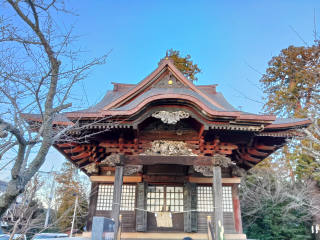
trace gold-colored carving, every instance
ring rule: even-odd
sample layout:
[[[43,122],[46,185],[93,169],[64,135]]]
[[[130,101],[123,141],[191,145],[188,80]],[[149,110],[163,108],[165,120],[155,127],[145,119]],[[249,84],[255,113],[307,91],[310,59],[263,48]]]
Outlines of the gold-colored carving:
[[[139,154],[142,155],[153,155],[172,156],[197,156],[197,155],[192,153],[192,150],[187,148],[186,145],[183,141],[170,141],[156,140],[152,142],[152,147],[148,149],[143,153]]]

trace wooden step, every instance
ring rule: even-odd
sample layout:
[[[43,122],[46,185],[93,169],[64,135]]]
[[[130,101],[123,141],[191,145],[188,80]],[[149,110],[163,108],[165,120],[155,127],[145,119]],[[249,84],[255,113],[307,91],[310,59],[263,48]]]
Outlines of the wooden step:
[[[189,237],[194,240],[207,240],[208,238],[207,234],[205,233],[172,233],[164,232],[160,233],[142,232],[122,232],[121,235],[121,240],[135,240],[139,239],[148,240],[170,240],[177,239],[181,240],[186,237]],[[242,240],[247,239],[245,234],[225,234],[225,239],[228,240]],[[84,232],[83,235],[83,240],[87,240],[92,237],[91,236],[91,232]]]

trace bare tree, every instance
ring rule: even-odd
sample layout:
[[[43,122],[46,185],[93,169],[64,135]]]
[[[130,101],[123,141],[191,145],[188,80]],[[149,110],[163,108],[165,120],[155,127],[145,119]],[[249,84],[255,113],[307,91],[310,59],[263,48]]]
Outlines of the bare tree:
[[[32,204],[36,195],[36,193],[41,186],[42,186],[44,182],[39,179],[39,175],[37,173],[28,183],[26,187],[26,189],[22,197],[22,201],[17,208],[8,211],[6,218],[11,220],[9,224],[13,224],[13,227],[11,233],[10,240],[14,239],[14,235],[19,232],[19,233],[24,230],[20,230],[26,227],[27,226],[29,226],[33,219],[32,220],[35,210],[39,207],[37,203],[32,206]]]
[[[320,200],[317,182],[307,179],[293,182],[290,173],[286,167],[280,166],[277,162],[268,166],[251,169],[247,175],[243,178],[241,186],[241,205],[244,222],[244,227],[246,230],[258,222],[271,216],[273,221],[284,226],[295,228],[300,224],[307,222],[311,223],[314,219],[314,216],[320,215]]]
[[[65,232],[70,230],[70,227],[67,228],[61,227],[61,222],[67,221],[70,222],[73,220],[73,211],[76,210],[75,222],[79,230],[85,223],[79,224],[79,222],[83,222],[83,218],[86,218],[88,212],[83,209],[88,207],[82,202],[88,202],[91,194],[85,186],[82,187],[84,191],[79,197],[80,201],[78,201],[77,207],[75,208],[74,193],[65,194],[65,198],[70,201],[71,204],[57,217],[57,212],[53,211],[55,216],[51,220],[47,226],[44,226],[46,216],[46,212],[43,206],[45,196],[49,194],[51,186],[50,187],[46,186],[50,176],[38,172],[29,182],[26,187],[26,189],[22,196],[22,200],[18,205],[7,211],[7,214],[3,215],[3,220],[7,223],[8,227],[7,231],[9,232],[12,238],[16,234],[24,235],[28,238],[34,237],[38,234],[48,229],[52,230],[55,232]],[[51,206],[55,210],[65,203],[59,200],[60,193],[57,190],[54,195],[55,200]],[[86,182],[85,178],[78,180]]]
[[[55,124],[54,119],[59,113],[72,105],[66,102],[72,97],[71,92],[73,85],[87,77],[92,67],[97,65],[104,64],[107,54],[90,62],[80,62],[80,50],[73,45],[79,36],[73,35],[74,23],[67,30],[60,18],[64,14],[76,15],[74,9],[68,10],[63,0],[46,1],[42,0],[3,0],[2,4],[5,14],[0,20],[0,121],[0,161],[6,161],[13,164],[11,171],[11,179],[5,192],[0,198],[0,216],[5,212],[15,198],[24,191],[27,184],[43,164],[50,148],[56,141],[66,136],[68,131],[74,128],[73,124],[59,126]],[[29,122],[36,123],[30,126]],[[35,117],[31,122],[30,117]]]

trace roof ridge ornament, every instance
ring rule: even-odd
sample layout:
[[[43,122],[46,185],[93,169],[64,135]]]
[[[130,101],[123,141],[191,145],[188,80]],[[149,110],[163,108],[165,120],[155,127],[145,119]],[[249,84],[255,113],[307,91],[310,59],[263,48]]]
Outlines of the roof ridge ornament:
[[[166,52],[166,56],[164,58],[160,59],[159,63],[158,61],[158,66],[159,66],[165,61],[167,61],[165,60],[172,62],[170,63],[174,63],[173,59],[168,55],[168,52]]]
[[[170,112],[168,111],[158,111],[154,113],[151,116],[155,118],[161,119],[162,122],[169,124],[175,124],[182,119],[189,118],[190,114],[183,111]]]

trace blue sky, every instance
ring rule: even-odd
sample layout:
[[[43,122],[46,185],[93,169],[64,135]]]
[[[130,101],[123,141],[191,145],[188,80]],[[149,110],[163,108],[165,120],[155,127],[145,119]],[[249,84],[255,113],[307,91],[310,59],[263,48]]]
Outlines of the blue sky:
[[[198,76],[199,80],[196,84],[218,84],[217,90],[223,93],[229,102],[236,107],[242,106],[245,111],[257,113],[261,110],[261,105],[246,98],[242,95],[255,99],[260,100],[259,90],[248,81],[258,84],[261,75],[249,67],[246,62],[258,71],[264,73],[271,57],[290,45],[302,46],[303,42],[290,26],[309,44],[313,44],[314,13],[316,9],[316,20],[320,24],[320,1],[303,0],[299,1],[290,0],[274,1],[270,0],[250,1],[239,0],[211,1],[200,0],[196,1],[180,0],[145,1],[139,0],[131,1],[104,1],[100,0],[90,1],[78,0],[67,3],[78,10],[79,17],[67,17],[63,19],[67,25],[78,19],[76,26],[76,34],[86,34],[74,45],[83,47],[90,51],[83,55],[83,60],[89,60],[107,53],[113,49],[108,58],[106,64],[95,68],[92,74],[84,83],[89,105],[97,101],[105,92],[114,86],[110,82],[131,83],[137,83],[155,69],[159,60],[164,56],[167,49],[173,48],[191,56],[195,63],[203,70],[203,74]],[[60,154],[52,150],[43,169],[51,169],[53,164],[58,170],[63,159]],[[74,90],[74,94],[80,97],[83,93],[83,87],[77,86]],[[76,101],[73,105],[80,105]]]

